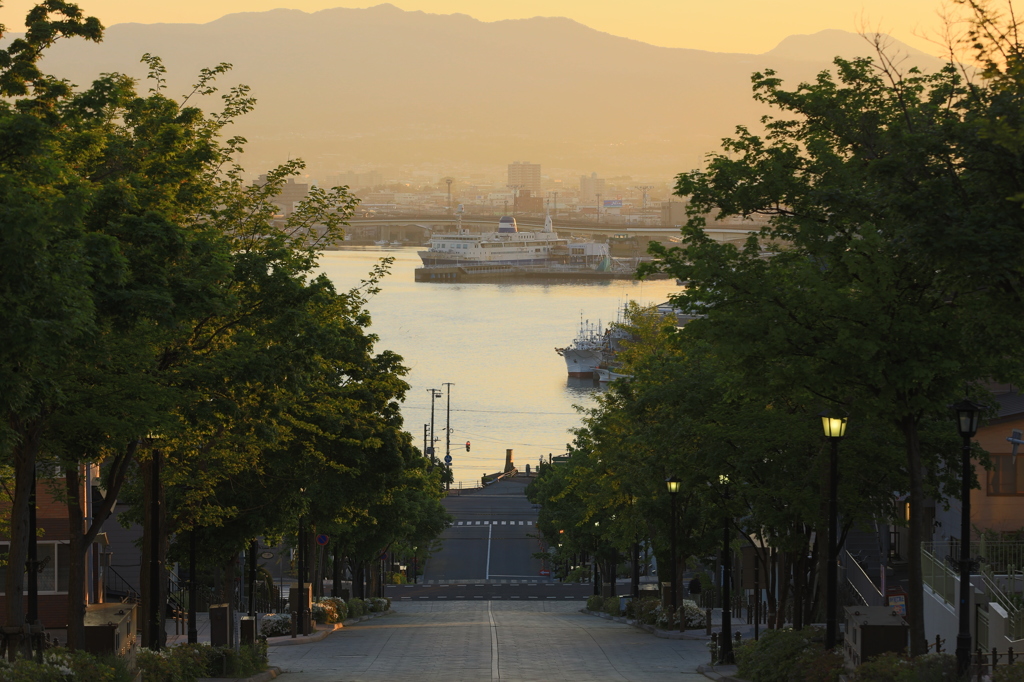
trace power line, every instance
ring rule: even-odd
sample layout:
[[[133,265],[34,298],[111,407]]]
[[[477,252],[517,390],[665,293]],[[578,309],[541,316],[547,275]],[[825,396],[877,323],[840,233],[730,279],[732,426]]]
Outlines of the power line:
[[[462,409],[453,409],[450,411],[457,412],[484,413],[501,414],[515,414],[538,415],[580,416],[580,413],[576,412],[571,413],[553,412],[520,411],[506,410],[484,410]],[[401,409],[414,409],[427,410],[431,408],[425,406],[403,405]]]

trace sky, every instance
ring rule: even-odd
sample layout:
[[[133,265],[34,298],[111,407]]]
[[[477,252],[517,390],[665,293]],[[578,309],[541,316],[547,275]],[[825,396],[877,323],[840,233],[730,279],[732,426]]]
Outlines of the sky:
[[[761,53],[769,50],[788,35],[813,33],[826,29],[881,31],[933,55],[942,51],[928,41],[939,33],[943,23],[939,13],[949,0],[636,0],[626,3],[619,0],[393,0],[392,4],[404,10],[442,14],[463,13],[484,21],[543,16],[565,16],[595,29],[665,47],[680,47],[725,52]],[[342,0],[132,0],[79,0],[79,6],[107,26],[127,22],[152,23],[205,23],[234,12],[263,11],[283,7],[311,12],[334,7],[367,7],[382,3],[374,1],[358,3]],[[0,0],[0,21],[11,31],[21,31],[26,10],[34,4],[33,0]]]

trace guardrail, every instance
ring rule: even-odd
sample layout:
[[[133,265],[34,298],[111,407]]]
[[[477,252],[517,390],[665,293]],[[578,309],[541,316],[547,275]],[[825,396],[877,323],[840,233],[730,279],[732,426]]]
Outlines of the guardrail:
[[[943,559],[937,558],[933,552],[935,548],[928,543],[922,543],[921,551],[923,580],[933,591],[937,595],[949,605],[956,605],[957,601],[955,592],[958,580],[956,575]]]

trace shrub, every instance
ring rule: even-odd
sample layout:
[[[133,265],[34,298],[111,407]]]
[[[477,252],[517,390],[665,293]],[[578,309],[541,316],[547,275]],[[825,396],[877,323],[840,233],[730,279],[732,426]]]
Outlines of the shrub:
[[[837,652],[825,652],[823,644],[823,634],[820,628],[806,628],[801,630],[784,629],[766,631],[757,642],[748,641],[734,649],[738,670],[738,676],[754,682],[835,682],[843,669],[842,655]]]
[[[261,624],[260,632],[265,637],[273,637],[291,635],[292,619],[290,614],[269,614],[264,617]]]
[[[706,627],[707,623],[706,612],[697,605],[695,601],[689,600],[683,600],[680,608],[681,612],[681,617],[685,619],[685,629],[702,629]]]
[[[593,595],[588,597],[586,606],[587,610],[592,611],[601,611],[603,604],[603,598],[599,595]]]
[[[390,607],[390,599],[382,598],[373,597],[366,600],[367,612],[374,612],[374,613],[387,611]]]
[[[132,678],[124,661],[105,660],[81,651],[73,652],[63,648],[54,648],[44,652],[42,665],[30,659],[19,659],[12,664],[5,659],[0,660],[0,680],[7,682],[67,682],[71,681],[108,682],[131,682]]]
[[[655,598],[645,598],[631,603],[636,619],[643,624],[652,625],[656,623],[661,607],[660,601]]]
[[[211,646],[199,644],[189,644],[162,650],[158,653],[145,649],[139,651],[137,658],[138,667],[142,671],[145,682],[193,682],[200,677],[206,677],[212,664]]]
[[[360,598],[351,598],[347,603],[350,618],[360,618],[366,611],[365,604]]]
[[[391,572],[387,574],[386,579],[387,584],[391,584],[402,585],[407,584],[408,580],[404,574],[400,572]]]
[[[346,620],[348,617],[348,607],[344,599],[333,597],[327,597],[320,601],[323,603],[328,603],[333,606],[334,611],[336,615],[336,620],[331,622],[340,622]]]
[[[565,582],[581,583],[586,582],[589,580],[591,574],[591,570],[588,566],[582,565],[574,568],[568,573],[565,579]]]
[[[602,609],[604,612],[612,616],[620,616],[620,599],[616,596],[611,596],[604,599]]]
[[[339,619],[337,609],[334,601],[326,600],[314,602],[312,606],[312,618],[319,623],[336,623]]]
[[[992,676],[992,682],[1024,682],[1024,665],[1014,664],[1016,665],[1001,665],[996,668]]]
[[[949,654],[928,654],[912,660],[894,653],[885,653],[863,663],[857,668],[851,679],[860,682],[954,682],[958,679],[956,657]]]

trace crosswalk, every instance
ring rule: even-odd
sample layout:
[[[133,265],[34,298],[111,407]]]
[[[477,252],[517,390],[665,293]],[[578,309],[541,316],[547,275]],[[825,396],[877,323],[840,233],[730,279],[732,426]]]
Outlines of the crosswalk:
[[[487,520],[481,521],[457,521],[455,525],[458,526],[505,525],[509,525],[513,526],[517,525],[522,526],[533,526],[533,520],[523,521],[514,521],[516,520],[509,521]]]

